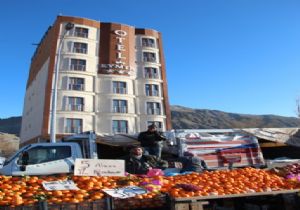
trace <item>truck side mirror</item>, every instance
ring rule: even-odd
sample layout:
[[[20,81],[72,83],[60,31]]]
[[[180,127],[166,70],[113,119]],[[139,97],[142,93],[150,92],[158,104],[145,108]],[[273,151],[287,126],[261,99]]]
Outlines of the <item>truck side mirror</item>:
[[[29,155],[27,151],[23,151],[25,152],[22,152],[18,161],[18,164],[21,165],[28,165]]]
[[[21,165],[20,167],[20,171],[26,171],[26,165]]]

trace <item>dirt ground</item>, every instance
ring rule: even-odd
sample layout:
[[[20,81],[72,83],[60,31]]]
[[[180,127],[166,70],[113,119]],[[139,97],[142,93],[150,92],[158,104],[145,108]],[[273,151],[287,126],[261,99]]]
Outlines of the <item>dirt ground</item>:
[[[0,131],[0,156],[8,158],[6,157],[8,157],[13,154],[13,153],[19,149],[19,137],[16,136],[11,134],[1,133]]]

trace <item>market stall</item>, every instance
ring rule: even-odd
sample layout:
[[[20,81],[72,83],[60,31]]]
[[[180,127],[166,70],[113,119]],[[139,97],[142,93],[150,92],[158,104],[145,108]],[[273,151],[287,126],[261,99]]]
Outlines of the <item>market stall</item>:
[[[300,188],[299,180],[292,178],[288,179],[277,174],[275,172],[252,168],[242,168],[244,169],[223,170],[198,173],[190,173],[173,176],[163,176],[159,175],[147,176],[137,176],[128,174],[125,176],[77,176],[68,174],[52,176],[28,176],[22,177],[0,176],[0,209],[10,210],[41,209],[98,209],[110,210],[133,209],[162,209],[191,210],[212,209],[214,203],[218,200],[223,200],[227,201],[242,198],[284,195],[296,195]],[[44,207],[40,205],[44,203]]]

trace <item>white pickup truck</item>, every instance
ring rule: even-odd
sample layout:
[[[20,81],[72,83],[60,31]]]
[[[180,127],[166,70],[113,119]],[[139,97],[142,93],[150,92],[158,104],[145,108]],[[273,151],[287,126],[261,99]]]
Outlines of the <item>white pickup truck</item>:
[[[43,175],[64,173],[68,173],[73,172],[75,159],[78,158],[98,158],[95,141],[96,137],[93,132],[85,132],[85,133],[72,136],[65,138],[63,142],[53,143],[36,143],[27,145],[23,147],[12,156],[5,161],[2,168],[0,170],[0,174],[5,175],[19,176],[26,175]]]

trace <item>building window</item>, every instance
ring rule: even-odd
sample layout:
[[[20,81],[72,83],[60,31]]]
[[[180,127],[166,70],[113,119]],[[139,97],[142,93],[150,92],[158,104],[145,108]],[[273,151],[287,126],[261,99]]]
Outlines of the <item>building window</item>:
[[[75,27],[74,34],[74,36],[79,37],[88,38],[88,29],[87,28]]]
[[[113,124],[112,127],[113,133],[128,133],[128,122],[124,120],[113,120]]]
[[[118,94],[127,94],[126,82],[114,81],[113,82],[113,93]]]
[[[84,99],[81,97],[68,97],[68,107],[67,107],[69,111],[83,111],[84,109]]]
[[[158,69],[156,68],[150,67],[146,67],[145,66],[144,71],[145,78],[155,79],[159,79]]]
[[[127,110],[127,101],[125,100],[113,100],[113,112],[116,113],[125,113],[129,112]]]
[[[158,121],[148,121],[147,124],[147,128],[148,126],[153,124],[157,126],[156,127],[159,129],[157,130],[162,130],[163,129],[162,126],[162,122]]]
[[[73,51],[75,53],[87,54],[88,45],[86,43],[74,42]]]
[[[150,47],[155,48],[156,47],[155,44],[155,40],[151,38],[142,38],[142,46],[145,47]]]
[[[146,96],[159,96],[159,87],[158,85],[150,84],[146,84],[145,87]]]
[[[71,61],[70,70],[81,71],[86,71],[86,60],[80,59],[71,59]]]
[[[84,80],[85,79],[81,78],[70,77],[69,80],[69,90],[73,90],[82,91],[84,90]]]
[[[67,133],[82,133],[82,119],[67,118],[66,120],[66,124],[65,131]]]
[[[156,54],[151,52],[143,52],[143,61],[146,62],[156,62]]]
[[[160,103],[154,102],[147,102],[147,114],[150,115],[161,115],[161,112]]]

